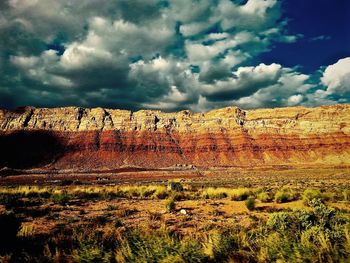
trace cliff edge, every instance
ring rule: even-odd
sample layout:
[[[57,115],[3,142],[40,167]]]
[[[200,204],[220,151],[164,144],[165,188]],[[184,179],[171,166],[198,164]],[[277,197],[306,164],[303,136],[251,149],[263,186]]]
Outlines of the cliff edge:
[[[269,109],[243,110],[236,107],[229,107],[202,113],[194,113],[186,110],[174,113],[146,110],[134,112],[123,110],[96,108],[91,109],[75,107],[57,108],[42,108],[24,107],[14,111],[0,110],[0,167],[27,169],[31,168],[88,170],[99,169],[113,169],[125,166],[135,166],[147,168],[158,168],[179,165],[191,165],[203,167],[228,166],[289,165],[350,165],[350,105],[344,104],[311,108],[297,107]]]

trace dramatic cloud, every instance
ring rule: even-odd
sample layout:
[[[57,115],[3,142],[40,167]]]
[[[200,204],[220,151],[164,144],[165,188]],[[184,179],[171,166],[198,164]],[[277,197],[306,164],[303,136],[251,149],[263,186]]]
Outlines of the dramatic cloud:
[[[301,73],[299,69],[286,67],[279,63],[264,63],[258,59],[262,53],[271,50],[276,42],[291,43],[300,40],[301,34],[288,34],[288,18],[282,18],[281,2],[276,0],[255,0],[241,1],[219,0],[118,0],[62,1],[46,0],[3,0],[0,5],[0,107],[14,107],[22,105],[47,106],[63,106],[72,105],[92,107],[98,106],[133,109],[150,108],[172,111],[187,108],[198,111],[234,104],[247,108],[288,106],[343,102],[349,91],[349,59],[341,60],[325,69],[322,80]]]
[[[212,108],[233,105],[237,105],[244,108],[280,107],[283,106],[293,106],[302,104],[305,99],[303,95],[309,91],[314,86],[307,83],[309,76],[300,73],[288,68],[284,68],[280,65],[276,64],[267,65],[261,64],[256,67],[247,67],[239,68],[235,74],[241,77],[229,79],[229,82],[235,82],[235,85],[228,85],[227,87],[231,88],[230,96],[222,96],[222,98],[230,98],[230,100],[225,100],[213,99],[208,96],[202,96],[200,101],[199,108],[201,110],[207,110]],[[212,88],[212,90],[220,90],[220,88]]]
[[[336,63],[327,67],[324,72],[323,76],[321,79],[324,85],[328,87],[327,92],[328,92],[332,94],[338,94],[342,96],[346,95],[350,95],[350,57],[342,59],[341,59]]]

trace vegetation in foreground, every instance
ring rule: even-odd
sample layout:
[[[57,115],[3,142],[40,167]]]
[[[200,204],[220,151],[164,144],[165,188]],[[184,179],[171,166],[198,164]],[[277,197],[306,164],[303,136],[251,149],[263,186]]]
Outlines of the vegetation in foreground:
[[[324,189],[299,189],[281,188],[272,189],[209,187],[193,187],[190,183],[170,182],[168,187],[164,185],[132,186],[87,186],[47,187],[29,186],[0,188],[0,262],[350,262],[350,231],[349,188],[340,188],[336,191]]]

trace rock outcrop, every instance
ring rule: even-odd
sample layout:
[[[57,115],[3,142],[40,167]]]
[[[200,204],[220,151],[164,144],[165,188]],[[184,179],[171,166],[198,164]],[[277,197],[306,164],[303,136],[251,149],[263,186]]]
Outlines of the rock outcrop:
[[[25,107],[14,111],[0,110],[0,167],[18,168],[73,169],[89,170],[94,169],[113,169],[125,166],[136,166],[148,168],[157,168],[175,166],[181,164],[202,167],[227,166],[292,165],[350,165],[350,105],[334,105],[314,108],[297,107],[272,109],[242,110],[236,107],[229,107],[202,113],[194,113],[186,110],[174,113],[164,113],[159,111],[143,110],[136,112],[98,108],[91,109],[74,107],[60,108],[41,108]]]

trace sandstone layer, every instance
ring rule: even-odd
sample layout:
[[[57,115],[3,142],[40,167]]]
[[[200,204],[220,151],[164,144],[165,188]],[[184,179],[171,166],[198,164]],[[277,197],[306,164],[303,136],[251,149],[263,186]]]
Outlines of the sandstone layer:
[[[14,111],[0,110],[0,169],[4,167],[26,169],[32,168],[93,170],[100,169],[114,169],[122,167],[135,166],[147,168],[158,168],[185,165],[192,165],[198,167],[288,165],[350,165],[350,105],[334,105],[314,108],[296,107],[271,109],[243,110],[236,107],[229,107],[202,113],[194,113],[186,110],[174,113],[146,110],[134,112],[129,111],[98,108],[91,109],[74,107],[58,108],[41,108],[25,107]]]

